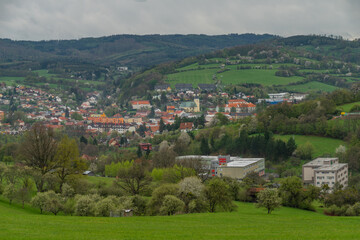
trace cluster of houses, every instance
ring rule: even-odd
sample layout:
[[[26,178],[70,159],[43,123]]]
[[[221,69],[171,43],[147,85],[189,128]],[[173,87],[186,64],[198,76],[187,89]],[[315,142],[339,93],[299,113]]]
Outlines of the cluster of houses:
[[[8,86],[1,86],[0,101],[0,105],[4,111],[0,111],[1,132],[7,134],[17,134],[30,128],[32,122],[41,121],[51,128],[62,128],[67,126],[84,128],[88,134],[96,134],[105,132],[109,134],[114,131],[123,134],[136,132],[141,126],[145,127],[145,137],[152,137],[160,132],[160,121],[167,125],[171,125],[175,123],[176,118],[190,119],[204,116],[206,125],[212,122],[217,113],[222,113],[230,120],[237,120],[255,114],[256,108],[255,99],[251,96],[247,96],[241,93],[234,95],[230,95],[225,92],[217,91],[216,85],[210,84],[199,84],[197,89],[193,88],[192,84],[183,84],[176,84],[173,90],[169,84],[161,84],[155,86],[152,100],[133,99],[129,103],[127,108],[122,109],[114,103],[112,105],[115,109],[118,108],[118,112],[112,116],[107,116],[103,110],[98,108],[98,103],[102,95],[98,92],[91,92],[86,95],[86,99],[80,104],[72,109],[64,103],[60,97],[42,90],[21,86],[16,87]],[[11,124],[4,121],[7,115],[7,110],[16,101],[17,109],[25,112],[25,119],[19,119]],[[194,127],[193,121],[181,121],[180,130],[185,131],[191,131]],[[161,100],[164,94],[166,97],[166,103],[162,102],[162,107],[154,103]],[[216,100],[221,98],[227,101],[221,103]],[[71,116],[76,113],[77,119]],[[274,95],[269,95],[270,97],[275,98]],[[109,95],[107,98],[112,99]]]

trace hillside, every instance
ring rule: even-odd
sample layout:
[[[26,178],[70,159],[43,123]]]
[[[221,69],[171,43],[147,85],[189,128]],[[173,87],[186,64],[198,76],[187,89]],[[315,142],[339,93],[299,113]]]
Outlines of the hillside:
[[[161,65],[130,78],[122,87],[126,87],[124,91],[142,95],[145,90],[150,90],[156,83],[169,83],[173,87],[178,83],[191,83],[195,88],[200,83],[214,84],[221,88],[232,86],[245,86],[251,84],[252,87],[260,87],[267,91],[275,92],[284,91],[304,93],[313,92],[330,92],[340,88],[349,88],[360,80],[360,58],[358,53],[360,49],[360,42],[317,36],[296,36],[287,38],[280,38],[253,45],[239,46],[185,59],[181,61]]]
[[[0,230],[0,239],[114,239],[297,239],[305,237],[309,239],[356,239],[360,232],[357,227],[360,222],[360,218],[354,217],[331,217],[312,212],[284,207],[268,215],[264,209],[257,209],[250,203],[237,203],[238,211],[229,213],[212,213],[181,215],[174,216],[115,218],[91,217],[78,217],[42,215],[33,210],[24,210],[0,201]]]

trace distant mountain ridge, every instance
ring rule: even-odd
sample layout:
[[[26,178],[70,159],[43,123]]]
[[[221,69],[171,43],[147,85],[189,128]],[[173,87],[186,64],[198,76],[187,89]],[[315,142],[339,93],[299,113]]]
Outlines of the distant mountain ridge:
[[[218,35],[213,36],[205,35],[182,35],[178,34],[174,35],[117,35],[95,38],[84,38],[77,40],[24,41],[16,41],[8,39],[0,39],[0,68],[7,68],[11,67],[22,68],[45,68],[49,64],[82,65],[90,65],[94,64],[102,66],[117,65],[121,65],[133,67],[149,67],[160,63],[182,59],[188,57],[210,52],[216,50],[234,46],[252,44],[271,39],[276,38],[276,36],[268,34],[259,35],[258,34],[240,34]]]

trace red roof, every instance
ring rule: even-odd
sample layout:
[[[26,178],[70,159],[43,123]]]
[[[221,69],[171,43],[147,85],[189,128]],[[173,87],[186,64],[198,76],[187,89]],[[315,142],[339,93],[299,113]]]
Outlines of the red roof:
[[[150,102],[147,100],[141,100],[139,101],[131,101],[131,104],[134,105],[150,105]]]
[[[181,122],[180,127],[181,130],[188,129],[192,129],[193,127],[193,123],[191,122],[184,122],[186,123],[182,123]]]

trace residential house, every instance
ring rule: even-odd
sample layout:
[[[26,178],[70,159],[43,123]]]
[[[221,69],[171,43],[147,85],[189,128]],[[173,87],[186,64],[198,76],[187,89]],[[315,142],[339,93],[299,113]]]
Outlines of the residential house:
[[[131,101],[132,108],[137,110],[145,108],[151,108],[151,105],[149,101],[147,100],[141,100],[139,101]]]
[[[154,90],[159,92],[164,91],[171,91],[171,89],[170,84],[157,84],[159,85],[155,85]]]
[[[180,128],[178,128],[182,131],[187,132],[191,131],[193,127],[193,123],[191,122],[184,122],[180,123]]]
[[[177,91],[186,91],[193,90],[193,88],[192,84],[178,83],[179,84],[175,84],[175,87]]]
[[[202,91],[206,91],[209,92],[214,91],[216,90],[216,86],[213,84],[198,84],[198,88]]]

